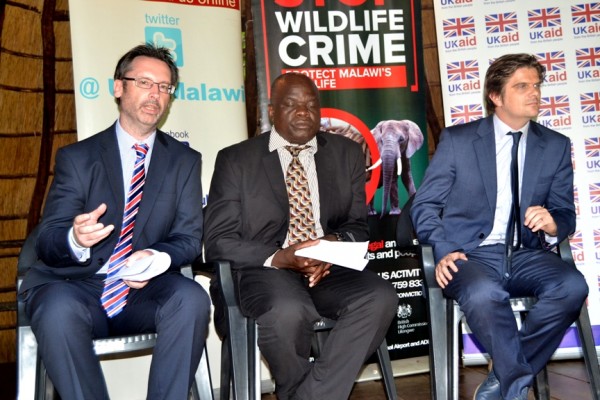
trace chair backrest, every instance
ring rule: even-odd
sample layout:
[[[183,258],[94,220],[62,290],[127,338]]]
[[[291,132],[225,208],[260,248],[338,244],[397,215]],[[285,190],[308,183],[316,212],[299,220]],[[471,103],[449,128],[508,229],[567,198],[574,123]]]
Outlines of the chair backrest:
[[[414,194],[409,197],[402,209],[400,214],[398,218],[396,229],[396,245],[401,248],[406,247],[413,246],[419,243],[418,242],[414,227],[410,215],[410,209],[412,205],[414,198]]]
[[[33,265],[38,259],[36,248],[36,244],[40,229],[40,225],[37,225],[27,237],[22,247],[18,258],[17,269],[18,275],[20,276],[24,275],[31,265]]]

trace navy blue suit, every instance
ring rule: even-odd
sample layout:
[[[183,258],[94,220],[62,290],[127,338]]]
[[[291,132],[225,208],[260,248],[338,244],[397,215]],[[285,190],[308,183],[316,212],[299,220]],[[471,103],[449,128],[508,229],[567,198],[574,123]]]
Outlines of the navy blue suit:
[[[511,273],[506,276],[504,244],[478,247],[492,230],[497,198],[496,154],[493,116],[470,123],[451,127],[442,132],[441,139],[412,205],[411,214],[419,240],[432,245],[436,263],[450,252],[461,251],[467,255],[468,261],[457,261],[458,271],[444,290],[445,295],[458,301],[466,316],[468,324],[494,361],[494,371],[500,381],[503,395],[517,397],[519,387],[529,386],[534,375],[544,366],[558,346],[566,329],[577,317],[588,290],[583,275],[567,266],[553,253],[545,250],[538,234],[521,224],[522,247],[513,256]],[[561,241],[575,230],[575,212],[573,198],[573,173],[569,138],[531,121],[527,137],[520,205],[522,222],[529,206],[544,206],[551,214],[558,227],[557,240]],[[539,300],[519,332],[509,304],[509,297],[536,295]]]
[[[99,300],[103,288],[102,275],[95,274],[109,259],[117,242],[122,221],[125,198],[121,163],[114,125],[106,130],[80,142],[59,149],[56,156],[55,177],[47,198],[37,245],[39,261],[29,269],[18,294],[26,301],[26,311],[30,315],[42,358],[53,381],[63,399],[85,399],[108,398],[99,363],[92,350],[92,339],[117,334],[155,332],[159,334],[153,357],[148,387],[148,398],[185,399],[203,350],[209,316],[210,302],[206,292],[196,283],[178,273],[181,266],[191,262],[201,255],[202,223],[201,155],[161,132],[157,132],[133,236],[133,251],[151,249],[168,253],[172,259],[169,271],[151,280],[147,286],[139,290],[131,289],[125,309],[111,320],[107,318]],[[82,263],[73,258],[67,238],[75,216],[94,210],[102,203],[107,203],[107,210],[99,221],[106,225],[113,224],[115,229],[109,237],[91,248],[90,258]]]

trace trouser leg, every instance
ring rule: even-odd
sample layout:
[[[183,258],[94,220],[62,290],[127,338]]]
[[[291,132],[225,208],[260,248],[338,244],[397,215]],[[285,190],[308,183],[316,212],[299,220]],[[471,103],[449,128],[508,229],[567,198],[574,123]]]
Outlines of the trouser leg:
[[[365,361],[381,344],[392,320],[397,311],[398,297],[393,287],[370,270],[366,270],[361,272],[334,266],[330,275],[309,291],[320,315],[337,320],[335,327],[331,330],[319,357],[297,390],[296,398],[304,400],[319,399],[345,399],[349,396],[355,380]]]
[[[31,317],[32,328],[38,343],[38,351],[44,363],[51,380],[63,400],[80,399],[78,400],[108,399],[108,393],[99,360],[93,349],[93,339],[108,336],[108,321],[99,301],[102,290],[102,280],[92,278],[86,281],[61,281],[49,283],[30,290],[26,298],[26,312]]]
[[[148,384],[148,399],[187,399],[204,348],[210,312],[210,301],[208,295],[198,283],[177,273],[169,273],[153,279],[142,290],[131,290],[125,310],[111,320],[111,328],[115,334],[124,334],[146,332],[157,332],[157,341],[153,353]]]
[[[506,282],[503,276],[504,246],[493,246],[492,248],[477,249],[467,255],[468,261],[457,262],[458,272],[453,273],[453,278],[444,290],[444,294],[458,302],[469,326],[474,335],[493,360],[493,366],[495,374],[500,382],[501,391],[504,398],[515,398],[519,393],[519,389],[531,385],[533,377],[532,370],[523,353],[518,327],[510,303],[510,295],[504,286]]]
[[[588,287],[584,277],[579,271],[569,266],[553,253],[525,251],[520,251],[515,254],[513,265],[513,274],[507,288],[513,297],[524,295],[534,295],[538,301],[528,313],[522,324],[520,338],[524,355],[531,367],[534,375],[543,369],[559,345],[568,327],[578,318],[580,310],[588,294]]]
[[[269,268],[250,268],[236,271],[241,310],[243,314],[256,320],[258,328],[258,344],[261,352],[268,364],[272,375],[275,380],[277,397],[281,400],[290,399],[298,386],[311,367],[309,362],[313,325],[320,317],[308,295],[306,282],[300,275],[292,271]]]

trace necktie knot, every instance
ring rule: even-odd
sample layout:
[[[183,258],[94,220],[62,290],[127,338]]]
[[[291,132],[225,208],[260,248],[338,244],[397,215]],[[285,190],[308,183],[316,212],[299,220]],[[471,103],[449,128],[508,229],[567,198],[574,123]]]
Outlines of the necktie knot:
[[[511,132],[513,131],[509,132],[508,131],[507,135],[511,135],[513,138],[513,143],[518,143],[522,135],[522,132],[519,131],[515,132]]]
[[[135,144],[133,147],[136,152],[136,156],[139,158],[145,158],[146,155],[149,149],[149,147],[146,143],[142,143],[140,144]]]
[[[294,158],[298,157],[301,152],[309,147],[308,145],[304,145],[302,146],[285,146],[286,149],[292,156]]]

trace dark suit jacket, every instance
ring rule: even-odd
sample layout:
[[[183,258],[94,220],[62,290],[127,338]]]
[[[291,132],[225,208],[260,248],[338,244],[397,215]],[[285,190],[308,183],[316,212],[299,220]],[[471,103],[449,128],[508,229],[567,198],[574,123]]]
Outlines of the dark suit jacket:
[[[284,176],[277,151],[269,152],[268,147],[270,132],[221,150],[217,157],[206,209],[205,232],[205,250],[207,259],[223,259],[231,261],[234,268],[260,266],[284,244],[289,222],[289,205]],[[325,235],[336,232],[351,233],[357,242],[368,240],[368,232],[365,190],[365,164],[361,147],[356,143],[344,137],[327,133],[319,133],[317,137],[318,147],[315,158],[320,200],[320,221]]]
[[[419,240],[433,246],[436,262],[448,253],[458,250],[469,252],[478,246],[491,232],[495,213],[497,188],[495,144],[493,116],[472,122],[447,128],[442,132],[441,139],[412,205],[411,214]],[[573,193],[573,174],[570,141],[567,137],[532,121],[527,138],[520,206],[522,222],[526,209],[531,206],[540,205],[549,210],[558,227],[558,241],[562,240],[575,230],[575,213]],[[522,225],[521,232],[523,247],[541,250],[542,246],[537,234]]]
[[[67,279],[82,279],[92,276],[108,261],[117,242],[121,227],[125,200],[121,163],[114,125],[106,130],[80,142],[59,149],[56,155],[55,176],[47,198],[36,248],[40,259],[28,272],[22,284],[20,292],[51,281]],[[191,262],[201,254],[202,224],[201,154],[159,131],[156,136],[143,194],[134,229],[133,242],[133,251],[149,248],[167,253],[172,257],[171,269],[178,270],[180,266]],[[103,203],[107,203],[107,211],[99,220],[105,225],[114,224],[115,228],[110,236],[91,248],[91,256],[84,264],[74,260],[68,245],[68,232],[76,215],[91,211]]]

